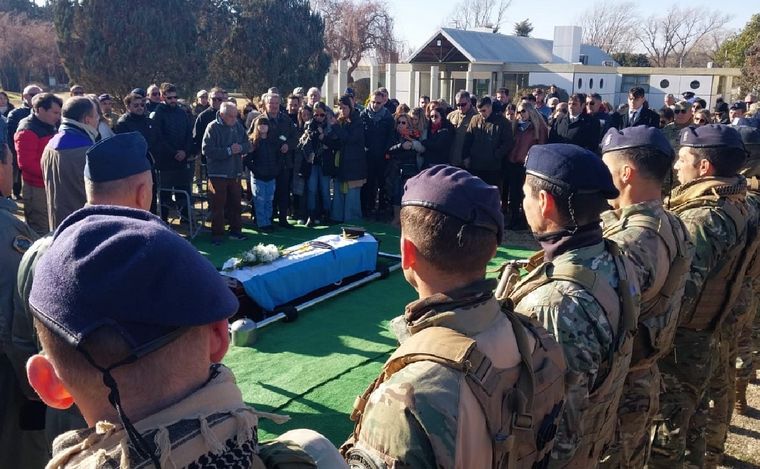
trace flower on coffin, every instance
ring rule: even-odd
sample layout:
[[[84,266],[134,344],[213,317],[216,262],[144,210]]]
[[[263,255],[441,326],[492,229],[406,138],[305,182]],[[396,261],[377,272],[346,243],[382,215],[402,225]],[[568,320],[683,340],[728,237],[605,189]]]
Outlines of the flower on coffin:
[[[262,264],[267,264],[272,262],[282,256],[282,250],[278,247],[272,244],[265,245],[260,243],[251,249],[240,254],[236,257],[231,258],[226,261],[221,270],[228,271],[239,269],[245,267],[250,267]]]

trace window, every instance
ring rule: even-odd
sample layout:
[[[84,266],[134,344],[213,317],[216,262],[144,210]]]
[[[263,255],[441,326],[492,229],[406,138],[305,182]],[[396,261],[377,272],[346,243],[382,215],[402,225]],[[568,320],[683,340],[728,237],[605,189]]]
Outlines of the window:
[[[602,77],[599,81],[599,88],[602,89],[604,88],[604,80]]]
[[[695,90],[699,88],[700,86],[700,82],[697,80],[693,80],[690,84],[690,88],[693,90]]]
[[[640,87],[644,89],[645,93],[649,93],[649,75],[623,75],[622,78],[619,92],[627,94],[630,89],[634,87]]]
[[[577,88],[580,89],[582,88],[583,80],[584,79],[580,78],[578,80]]]
[[[593,84],[594,82],[592,77],[590,80],[589,78],[589,89],[593,89]]]
[[[472,90],[475,96],[479,97],[480,96],[490,95],[490,79],[474,79]]]
[[[659,84],[660,88],[665,89],[669,87],[670,85],[670,84],[669,80],[665,79],[662,79]]]

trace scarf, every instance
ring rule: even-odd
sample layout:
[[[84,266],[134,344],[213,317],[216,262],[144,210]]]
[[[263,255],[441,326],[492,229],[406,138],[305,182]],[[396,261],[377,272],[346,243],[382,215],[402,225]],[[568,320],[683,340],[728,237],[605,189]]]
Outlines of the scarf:
[[[99,134],[98,130],[87,124],[71,119],[63,117],[61,120],[62,127],[73,127],[82,131],[86,133],[94,144]]]
[[[577,228],[574,233],[565,230],[557,232],[543,234],[535,236],[542,247],[544,254],[544,261],[549,262],[564,253],[573,250],[597,244],[603,240],[602,229],[598,222],[594,222]]]
[[[366,109],[368,114],[370,118],[373,122],[377,122],[383,118],[389,111],[384,107],[381,108],[380,111],[375,112],[370,105]]]
[[[434,122],[431,122],[430,129],[430,134],[433,135],[437,133],[442,127],[443,125],[442,118]]]

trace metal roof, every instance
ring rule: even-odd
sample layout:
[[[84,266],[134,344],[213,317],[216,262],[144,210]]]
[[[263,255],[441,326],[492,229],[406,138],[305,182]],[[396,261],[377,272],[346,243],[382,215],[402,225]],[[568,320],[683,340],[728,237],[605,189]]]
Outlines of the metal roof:
[[[442,62],[458,61],[462,59],[474,63],[524,63],[535,64],[554,63],[558,62],[552,52],[553,46],[553,40],[507,35],[496,33],[446,28],[441,28],[419,49],[412,54],[407,62],[414,63],[438,61],[439,51],[441,47],[436,44],[436,39],[442,39],[443,47],[449,45],[456,49],[455,54],[449,54],[449,61],[444,55]],[[589,45],[582,44],[580,53],[588,57],[588,65],[601,65],[605,61],[614,61],[610,56],[597,47]]]

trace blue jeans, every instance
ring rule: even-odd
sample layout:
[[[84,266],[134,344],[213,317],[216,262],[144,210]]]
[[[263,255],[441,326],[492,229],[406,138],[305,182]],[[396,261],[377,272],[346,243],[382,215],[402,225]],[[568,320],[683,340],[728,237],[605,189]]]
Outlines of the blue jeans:
[[[273,179],[268,181],[257,180],[253,175],[251,175],[253,199],[254,203],[256,224],[260,228],[266,227],[271,225],[273,206],[273,202],[277,180]]]
[[[317,196],[321,199],[322,212],[328,212],[330,208],[330,195],[331,177],[323,174],[322,167],[318,165],[314,165],[311,169],[311,173],[307,182],[307,210],[310,215],[315,214],[317,205]]]
[[[343,183],[337,180],[335,182],[334,195],[332,204],[331,217],[334,221],[343,222],[358,220],[362,218],[361,206],[360,187],[350,189],[344,194],[341,187]]]

